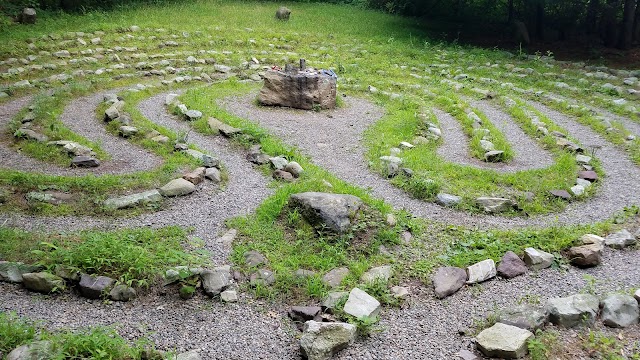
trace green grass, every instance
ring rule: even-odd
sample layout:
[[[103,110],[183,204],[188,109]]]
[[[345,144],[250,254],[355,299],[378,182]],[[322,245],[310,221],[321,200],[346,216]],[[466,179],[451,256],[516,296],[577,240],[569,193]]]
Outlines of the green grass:
[[[5,356],[15,348],[38,341],[48,341],[51,346],[50,350],[47,354],[47,358],[53,360],[76,359],[125,360],[141,359],[143,352],[150,353],[155,352],[153,345],[147,339],[141,339],[131,344],[109,327],[97,327],[73,331],[67,330],[52,332],[28,322],[12,313],[0,312],[0,352]]]
[[[4,239],[0,246],[0,253],[5,260],[40,264],[52,271],[58,265],[63,265],[69,269],[91,274],[108,276],[128,285],[145,287],[151,285],[166,269],[180,265],[195,266],[206,264],[206,254],[200,250],[188,252],[181,248],[187,234],[183,229],[176,227],[168,227],[155,230],[143,228],[137,229],[126,229],[108,232],[100,231],[88,231],[52,236],[42,233],[32,233],[0,226],[0,236]]]

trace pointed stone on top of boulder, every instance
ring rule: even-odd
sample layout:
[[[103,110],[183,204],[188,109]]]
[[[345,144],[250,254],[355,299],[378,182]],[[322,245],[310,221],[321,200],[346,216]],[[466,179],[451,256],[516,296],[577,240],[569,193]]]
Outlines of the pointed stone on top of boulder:
[[[380,302],[364,291],[358,288],[353,288],[350,293],[348,299],[343,308],[344,312],[359,319],[364,318],[371,318],[377,316],[380,310]]]
[[[491,327],[482,331],[476,338],[477,347],[485,356],[495,358],[503,358],[508,359],[524,357],[528,352],[527,344],[530,339],[534,338],[534,334],[527,330],[501,323],[497,323]]]
[[[465,283],[467,279],[467,272],[463,269],[455,267],[441,267],[436,270],[432,280],[436,296],[441,299],[453,294],[459,290]]]
[[[497,272],[501,277],[508,278],[512,278],[524,274],[527,270],[525,262],[518,257],[518,255],[511,251],[507,251],[502,258],[497,268]]]
[[[289,200],[292,206],[298,208],[307,221],[317,229],[324,230],[330,230],[339,233],[344,233],[351,227],[351,219],[362,205],[362,200],[356,196],[345,194],[340,194],[313,192],[306,192],[291,195]]]

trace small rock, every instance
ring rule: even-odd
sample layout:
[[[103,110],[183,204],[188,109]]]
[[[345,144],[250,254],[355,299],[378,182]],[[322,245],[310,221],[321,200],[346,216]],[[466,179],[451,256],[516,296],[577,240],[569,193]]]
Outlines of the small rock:
[[[385,265],[386,266],[381,266],[373,268],[368,271],[363,273],[360,280],[364,283],[370,283],[374,282],[379,279],[385,282],[388,282],[392,271],[391,266]]]
[[[13,283],[23,283],[23,274],[35,272],[39,271],[40,267],[33,265],[27,265],[21,262],[16,262],[0,261],[0,280]]]
[[[260,253],[256,251],[249,251],[244,254],[245,264],[250,267],[256,267],[261,265],[265,265],[267,263],[267,259]]]
[[[216,168],[214,167],[207,167],[205,173],[205,178],[209,179],[215,183],[220,183],[222,180],[221,172]]]
[[[348,295],[349,293],[345,291],[342,291],[338,292],[329,292],[327,296],[323,301],[321,305],[326,311],[330,310],[335,309],[335,308],[341,300],[345,299]]]
[[[30,360],[49,359],[53,357],[52,348],[52,343],[49,341],[36,341],[34,342],[20,346],[14,349],[6,356],[6,360]]]
[[[453,294],[459,290],[465,283],[467,279],[467,272],[463,269],[455,267],[441,267],[436,270],[432,280],[436,296],[441,299]]]
[[[392,214],[388,214],[386,218],[386,222],[388,226],[393,227],[397,224],[397,222],[394,215]]]
[[[197,350],[193,350],[191,351],[179,354],[176,356],[175,360],[202,360],[202,359]]]
[[[135,135],[138,133],[138,129],[132,126],[122,126],[120,127],[119,128],[119,132],[121,136],[127,138]]]
[[[234,290],[226,290],[220,293],[220,297],[223,302],[228,303],[237,302],[238,300],[238,296],[236,291]]]
[[[461,197],[444,193],[438,193],[436,197],[436,203],[442,206],[451,207],[453,207],[457,205],[461,202]]]
[[[592,158],[589,156],[579,154],[577,155],[576,156],[576,162],[579,164],[589,164]]]
[[[316,274],[316,272],[310,270],[302,269],[298,269],[294,274],[296,278],[300,279],[304,279],[315,276]]]
[[[547,320],[547,314],[540,310],[529,305],[523,304],[500,312],[498,322],[524,329],[534,332],[543,327]]]
[[[596,266],[600,264],[601,260],[601,247],[597,244],[590,245],[584,245],[570,248],[567,255],[571,264],[575,266],[583,268]]]
[[[599,310],[599,301],[595,296],[587,294],[578,294],[572,296],[561,298],[553,298],[549,300],[546,306],[546,311],[548,312],[550,322],[559,326],[570,328],[582,324],[591,324],[594,322]]]
[[[275,276],[272,271],[265,269],[261,269],[251,274],[250,279],[250,284],[254,286],[259,285],[272,285],[276,280]]]
[[[480,358],[476,356],[473,352],[470,351],[465,349],[461,349],[458,353],[454,354],[454,355],[463,360],[480,360]]]
[[[199,184],[200,183],[204,180],[206,169],[205,167],[199,167],[188,173],[184,175],[183,176],[182,178],[190,182],[195,185]]]
[[[552,254],[539,250],[532,248],[526,248],[524,254],[524,262],[530,267],[534,270],[539,270],[547,268],[551,266],[554,260],[554,256]]]
[[[113,121],[113,120],[117,119],[120,115],[118,107],[114,104],[105,110],[105,115],[104,120],[107,122]]]
[[[202,282],[202,286],[204,291],[207,295],[212,297],[218,295],[223,291],[227,289],[232,283],[232,279],[230,270],[230,266],[221,266],[215,268],[211,270],[206,270],[202,271],[200,275]]]
[[[203,116],[202,112],[201,112],[197,110],[189,110],[184,113],[184,114],[187,120],[190,121],[195,121],[199,119]]]
[[[97,159],[92,157],[86,156],[75,156],[72,160],[71,165],[72,167],[89,168],[97,167],[100,165],[100,161]]]
[[[276,170],[283,170],[289,162],[288,161],[288,160],[283,157],[277,156],[279,157],[273,157],[269,158],[272,167]]]
[[[220,169],[220,159],[206,154],[202,154],[200,158],[202,165],[206,168],[216,168]]]
[[[598,176],[596,172],[592,170],[588,171],[582,171],[578,172],[578,178],[590,181],[591,182],[598,180]]]
[[[366,318],[373,318],[377,316],[380,310],[380,303],[374,298],[359,288],[353,288],[350,293],[347,301],[344,306],[344,312],[359,319]]]
[[[103,276],[93,276],[82,273],[79,285],[81,294],[85,297],[91,299],[98,299],[102,297],[106,292],[115,282],[115,280],[111,278]]]
[[[106,208],[115,210],[120,209],[131,207],[139,205],[158,204],[162,202],[162,196],[159,191],[154,189],[140,193],[133,194],[119,197],[110,198],[105,201],[104,205]]]
[[[638,323],[639,315],[640,311],[638,307],[638,302],[632,296],[624,294],[612,294],[602,301],[602,312],[601,317],[605,326],[619,328],[623,328]]]
[[[321,307],[317,306],[293,306],[288,313],[289,317],[295,322],[299,322],[303,323],[310,320],[314,320],[319,315],[321,311]]]
[[[293,182],[295,179],[292,174],[283,170],[275,170],[272,175],[272,176],[275,180],[287,182]]]
[[[527,270],[525,262],[518,257],[518,255],[511,251],[507,251],[502,258],[497,268],[497,273],[501,276],[508,279],[524,274]]]
[[[63,278],[46,272],[41,272],[37,273],[26,273],[22,274],[23,284],[28,290],[34,291],[46,294],[53,293],[51,292],[64,290],[65,286],[65,282]]]
[[[571,198],[571,195],[565,190],[550,190],[549,192],[552,196],[563,199],[568,200],[572,199]]]
[[[622,249],[628,246],[634,245],[636,243],[636,239],[630,232],[625,229],[620,231],[613,234],[608,235],[604,240],[605,245],[617,249]]]
[[[497,323],[491,327],[482,331],[476,338],[477,347],[485,356],[490,357],[505,358],[507,359],[524,357],[528,352],[527,344],[530,339],[534,338],[534,334],[527,330],[501,323]]]
[[[284,171],[286,171],[290,173],[296,178],[297,178],[302,174],[304,170],[303,169],[297,162],[293,161],[291,162],[290,162],[285,166]]]
[[[323,276],[323,282],[328,286],[332,288],[338,287],[341,283],[344,278],[348,275],[349,269],[345,267],[336,268],[331,270]]]
[[[584,194],[585,188],[581,185],[576,185],[570,188],[570,189],[572,193],[576,196],[582,196],[580,195]]]
[[[391,293],[394,298],[401,299],[405,299],[410,295],[409,290],[407,287],[399,286],[393,286],[390,290]]]
[[[494,260],[490,259],[487,259],[467,267],[468,280],[465,282],[468,284],[473,284],[482,282],[490,279],[496,276],[496,269]]]
[[[599,236],[592,234],[585,234],[580,238],[580,242],[585,245],[590,245],[592,244],[597,245],[600,250],[603,250],[605,245],[605,239]]]
[[[300,345],[303,356],[310,360],[330,360],[334,354],[346,347],[355,340],[357,331],[356,326],[348,323],[326,323],[311,320],[305,323],[303,330],[303,334],[300,340]]]
[[[137,292],[134,288],[121,284],[115,286],[109,293],[110,300],[126,302],[132,300],[137,296]]]
[[[175,179],[171,181],[159,189],[160,194],[166,197],[181,196],[189,194],[196,190],[196,186],[192,183],[182,178],[178,178],[180,179]]]

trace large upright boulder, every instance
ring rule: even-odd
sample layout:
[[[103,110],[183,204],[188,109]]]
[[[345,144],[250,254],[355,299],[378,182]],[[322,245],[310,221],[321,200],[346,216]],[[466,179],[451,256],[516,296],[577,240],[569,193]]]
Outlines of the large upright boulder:
[[[37,16],[36,11],[34,8],[26,7],[28,8],[24,8],[19,17],[19,22],[23,24],[35,24],[36,22]]]
[[[333,109],[336,105],[336,78],[316,71],[297,71],[287,72],[271,70],[265,73],[264,78],[264,85],[258,96],[259,103],[263,105],[274,106],[282,106],[308,110],[318,107],[322,109]]]
[[[299,209],[301,213],[310,224],[318,229],[326,229],[341,233],[347,232],[351,224],[351,219],[362,205],[362,200],[355,196],[346,194],[338,194],[314,192],[301,193],[290,195],[290,204],[295,208]]]

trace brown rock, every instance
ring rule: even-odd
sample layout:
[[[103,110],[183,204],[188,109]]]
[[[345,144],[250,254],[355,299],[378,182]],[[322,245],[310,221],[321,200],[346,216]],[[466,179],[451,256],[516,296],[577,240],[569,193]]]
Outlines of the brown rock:
[[[567,200],[571,199],[571,195],[565,190],[550,190],[549,193],[555,197],[556,197]]]
[[[194,170],[184,175],[183,178],[184,179],[190,182],[195,185],[199,184],[203,181],[205,176],[206,168],[202,167],[199,167]]]
[[[438,268],[432,280],[433,281],[434,289],[436,296],[441,299],[453,294],[459,290],[465,283],[467,279],[467,274],[465,270],[457,267],[442,267]]]
[[[592,171],[580,171],[578,174],[578,178],[584,179],[593,182],[597,180],[598,180],[598,176],[596,172],[591,170]]]
[[[518,257],[518,255],[511,251],[507,251],[501,260],[497,268],[497,272],[501,277],[508,278],[512,278],[523,274],[527,271],[527,267],[523,260]]]
[[[570,248],[567,255],[569,258],[571,264],[578,267],[591,267],[599,265],[601,261],[601,247],[595,243],[590,245],[586,245],[575,247]]]
[[[283,170],[277,170],[273,172],[273,178],[277,180],[288,182],[293,182],[294,178],[292,174]]]

